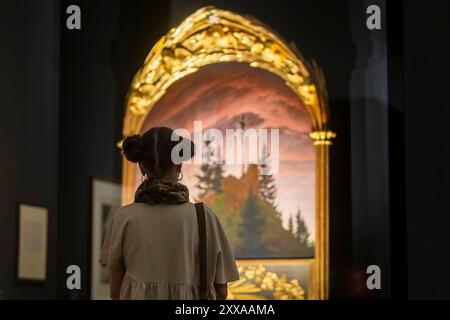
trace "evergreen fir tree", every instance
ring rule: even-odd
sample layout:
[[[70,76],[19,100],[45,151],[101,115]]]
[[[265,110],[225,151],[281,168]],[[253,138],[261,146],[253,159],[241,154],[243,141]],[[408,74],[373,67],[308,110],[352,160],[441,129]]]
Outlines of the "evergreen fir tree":
[[[276,207],[276,200],[277,190],[275,182],[273,175],[266,174],[270,171],[270,169],[267,163],[266,146],[263,146],[262,158],[261,160],[259,180],[259,193],[264,200],[275,210],[277,217],[281,216]]]
[[[239,226],[238,234],[242,242],[241,246],[236,250],[236,254],[240,257],[248,257],[263,256],[267,253],[262,240],[262,236],[266,221],[258,204],[255,197],[250,194],[245,206],[241,212],[241,218],[242,220]]]
[[[295,237],[298,242],[310,253],[312,253],[313,249],[311,244],[309,240],[310,234],[310,233],[302,216],[301,217],[301,212],[299,208],[295,217],[296,221],[296,226]]]
[[[222,181],[224,172],[223,165],[223,161],[221,151],[221,146],[218,146],[218,154],[216,158],[215,164],[214,164],[212,169],[213,173],[212,180],[212,188],[218,193],[222,192]]]
[[[290,215],[288,221],[288,231],[292,234],[294,234],[293,219],[292,215]]]
[[[197,184],[195,186],[200,192],[200,196],[202,196],[206,194],[213,186],[213,182],[214,172],[212,167],[208,164],[202,164],[200,168],[201,172],[202,173],[195,175],[198,180]]]
[[[212,155],[211,146],[211,142],[208,137],[205,142],[205,146],[202,160],[203,162],[200,168],[200,174],[197,174],[196,177],[199,180],[195,186],[200,192],[200,197],[205,195],[208,191],[214,187],[214,176],[215,174],[214,169],[211,165],[211,153]]]
[[[205,145],[205,149],[203,159],[206,160],[200,167],[201,173],[196,175],[198,181],[195,187],[200,190],[200,197],[205,195],[209,190],[213,190],[218,193],[222,192],[222,181],[224,173],[222,156],[220,146],[217,147],[218,152],[217,156],[214,155],[214,151],[211,144],[211,141],[207,138]]]

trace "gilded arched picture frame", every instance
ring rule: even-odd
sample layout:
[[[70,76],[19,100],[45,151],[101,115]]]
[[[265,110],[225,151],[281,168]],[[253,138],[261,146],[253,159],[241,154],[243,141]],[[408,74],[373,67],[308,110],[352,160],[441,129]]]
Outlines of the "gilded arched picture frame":
[[[154,45],[141,68],[136,73],[127,96],[123,130],[124,137],[140,133],[143,125],[151,110],[173,83],[193,73],[203,67],[214,63],[233,62],[247,63],[252,67],[264,69],[280,77],[291,90],[296,94],[308,111],[312,125],[310,136],[313,140],[316,152],[316,192],[315,255],[312,267],[308,299],[328,299],[329,284],[329,148],[335,135],[328,126],[329,113],[327,102],[327,94],[323,74],[315,63],[308,63],[295,48],[289,45],[281,38],[257,20],[231,12],[212,7],[205,7],[197,11],[187,18],[177,27],[172,29]],[[122,177],[122,203],[127,204],[133,201],[135,182],[135,165],[124,159]]]

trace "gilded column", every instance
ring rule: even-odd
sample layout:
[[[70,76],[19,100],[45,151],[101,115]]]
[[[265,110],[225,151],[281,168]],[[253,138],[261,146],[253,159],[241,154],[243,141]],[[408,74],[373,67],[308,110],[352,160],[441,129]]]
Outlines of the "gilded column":
[[[313,139],[316,150],[316,155],[317,159],[316,164],[316,211],[318,216],[316,217],[315,262],[315,278],[318,289],[316,298],[321,300],[328,299],[329,295],[329,148],[332,143],[332,139],[336,137],[335,133],[331,131],[312,131],[309,136]]]

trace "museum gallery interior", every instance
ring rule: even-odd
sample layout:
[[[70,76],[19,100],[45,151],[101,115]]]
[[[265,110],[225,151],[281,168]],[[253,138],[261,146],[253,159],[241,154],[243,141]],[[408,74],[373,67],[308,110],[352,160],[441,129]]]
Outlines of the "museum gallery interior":
[[[126,0],[69,1],[0,1],[1,53],[0,190],[0,299],[44,299],[101,300],[110,298],[108,269],[97,261],[115,209],[134,202],[135,193],[143,178],[140,166],[126,160],[122,152],[124,139],[156,127],[182,128],[196,146],[213,157],[208,163],[193,162],[183,164],[182,183],[189,188],[190,201],[206,203],[218,216],[235,256],[240,279],[228,284],[228,300],[450,299],[449,259],[445,248],[450,241],[450,206],[447,200],[450,188],[449,105],[450,4],[446,1],[421,2],[380,0],[372,1],[285,0],[275,1],[178,0],[164,1]],[[254,150],[254,161],[234,162],[234,148],[246,150],[246,133],[258,132],[258,148]],[[245,133],[244,138],[229,148],[229,140],[216,138],[231,132]],[[71,287],[68,278],[73,274],[80,275]]]

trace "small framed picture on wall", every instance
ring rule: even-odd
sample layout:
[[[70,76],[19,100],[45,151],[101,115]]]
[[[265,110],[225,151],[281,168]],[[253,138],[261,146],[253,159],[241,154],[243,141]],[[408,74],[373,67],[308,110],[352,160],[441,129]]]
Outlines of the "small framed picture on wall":
[[[20,203],[18,216],[18,251],[17,274],[17,279],[20,281],[41,282],[45,282],[47,278],[47,254],[48,232],[48,208],[28,204]]]
[[[106,300],[110,299],[109,290],[109,272],[107,268],[99,263],[100,254],[104,239],[114,211],[121,206],[121,185],[116,182],[95,178],[92,181],[92,224],[91,261],[91,299],[96,300]]]

